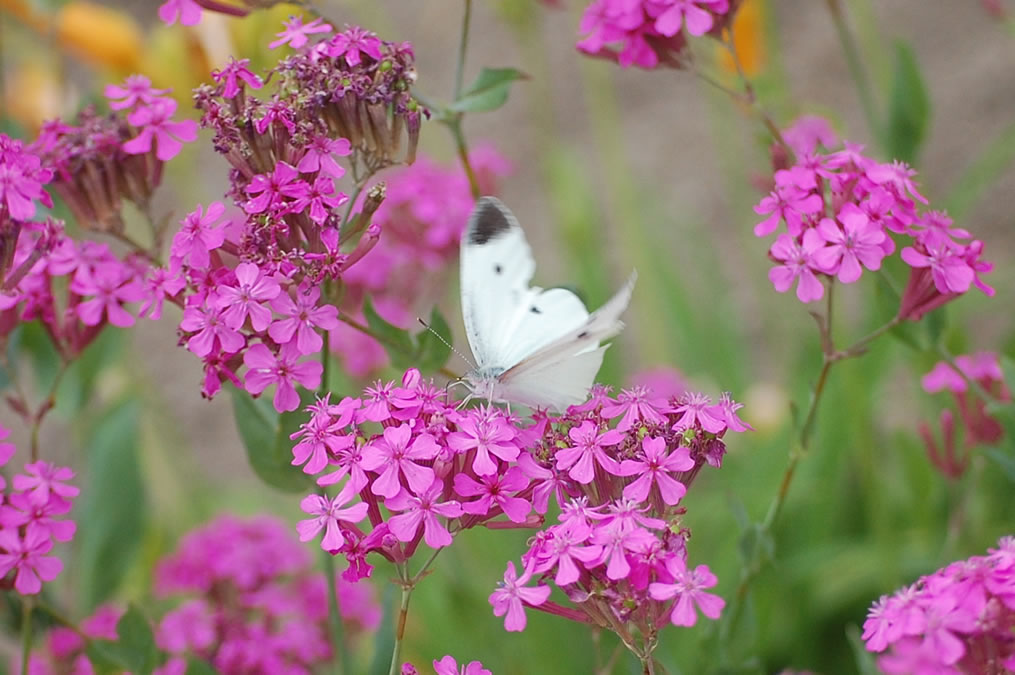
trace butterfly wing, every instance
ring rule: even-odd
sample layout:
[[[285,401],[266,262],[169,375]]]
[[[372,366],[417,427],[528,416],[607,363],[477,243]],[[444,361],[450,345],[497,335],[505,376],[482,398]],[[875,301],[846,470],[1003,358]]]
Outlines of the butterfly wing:
[[[604,305],[587,317],[585,321],[529,354],[497,377],[494,393],[497,398],[516,401],[530,405],[552,407],[559,410],[584,401],[601,365],[606,346],[600,347],[598,343],[619,333],[625,324],[619,318],[629,303],[637,276],[633,273],[623,287]]]
[[[461,254],[461,291],[462,309],[467,337],[479,371],[506,370],[525,357],[584,323],[589,316],[585,306],[575,294],[563,289],[544,290],[528,286],[536,266],[522,229],[510,211],[495,197],[483,197],[477,203],[466,229]]]

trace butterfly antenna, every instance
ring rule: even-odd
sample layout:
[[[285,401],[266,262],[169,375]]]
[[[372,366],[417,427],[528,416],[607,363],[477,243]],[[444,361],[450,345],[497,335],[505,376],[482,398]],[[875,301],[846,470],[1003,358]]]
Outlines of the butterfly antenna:
[[[421,325],[435,336],[457,356],[468,364],[472,369],[476,368],[475,364],[468,358],[454,347],[453,345],[431,326],[428,322],[417,316],[417,320]],[[459,376],[458,381],[463,380]]]

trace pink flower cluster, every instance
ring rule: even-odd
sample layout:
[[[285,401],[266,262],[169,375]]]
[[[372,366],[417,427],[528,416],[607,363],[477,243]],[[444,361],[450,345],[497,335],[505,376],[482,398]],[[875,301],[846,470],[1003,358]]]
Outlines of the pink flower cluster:
[[[273,517],[258,517],[246,520],[224,515],[181,539],[177,551],[161,561],[156,571],[155,594],[181,602],[161,619],[156,632],[157,645],[170,654],[170,660],[157,671],[160,675],[182,675],[187,671],[187,656],[204,659],[222,673],[309,673],[332,660],[332,649],[329,643],[327,585],[323,575],[314,572],[310,554],[295,541],[286,525]],[[355,638],[378,627],[382,613],[369,585],[354,585],[337,578],[338,601],[346,635]]]
[[[230,196],[241,212],[226,218],[226,206],[216,201],[187,215],[173,241],[169,266],[149,278],[149,301],[154,307],[168,297],[183,307],[180,342],[205,362],[204,396],[213,397],[227,380],[257,396],[275,384],[274,406],[281,412],[298,408],[297,386],[313,389],[320,385],[322,368],[316,356],[325,347],[321,332],[337,329],[340,320],[332,299],[344,293],[344,276],[377,245],[382,227],[370,220],[384,198],[383,186],[369,190],[357,213],[350,217],[349,197],[335,185],[347,171],[337,160],[345,158],[361,180],[395,161],[402,134],[410,138],[405,160],[413,159],[421,112],[407,91],[414,74],[411,45],[387,43],[356,27],[345,31],[315,43],[303,41],[304,50],[283,60],[265,80],[250,71],[247,60],[233,61],[212,75],[217,84],[196,89],[195,100],[203,114],[202,124],[215,132],[214,146],[232,164]],[[268,78],[276,85],[269,99],[262,101],[249,93],[264,88]]]
[[[551,498],[563,509],[560,522],[538,533],[524,557],[521,576],[510,562],[503,586],[490,597],[496,616],[506,615],[507,630],[523,630],[525,605],[613,630],[615,621],[632,622],[644,629],[665,624],[694,625],[697,609],[716,619],[724,601],[704,591],[717,582],[706,566],[690,567],[686,564],[686,530],[680,528],[681,499],[703,465],[720,466],[725,449],[724,432],[750,429],[736,414],[740,406],[725,394],[717,405],[701,394],[687,393],[671,398],[657,398],[642,387],[622,391],[616,399],[598,387],[589,401],[558,417],[538,412],[526,423],[495,407],[458,409],[446,400],[446,393],[410,369],[400,383],[377,383],[358,398],[347,397],[334,404],[327,397],[308,408],[312,416],[294,436],[294,463],[318,478],[319,486],[338,486],[336,496],[308,495],[300,505],[312,517],[299,523],[300,540],[308,541],[322,533],[321,548],[348,558],[347,578],[354,580],[371,575],[366,555],[372,551],[397,564],[409,560],[421,542],[434,550],[451,544],[456,533],[474,527],[541,528]],[[524,587],[531,578],[554,580],[575,606],[567,607],[548,601],[550,586]]]
[[[577,44],[578,49],[588,54],[616,61],[622,68],[634,65],[648,69],[663,65],[680,67],[675,57],[686,47],[685,33],[694,36],[716,34],[726,26],[737,5],[737,0],[595,0],[585,9],[580,25],[580,32],[585,36]]]
[[[118,638],[116,626],[123,613],[121,609],[108,605],[99,608],[79,625],[80,633],[70,628],[59,626],[49,631],[41,649],[34,650],[29,659],[28,675],[57,675],[70,672],[74,675],[93,675],[94,668],[86,653],[87,644],[86,639],[95,639],[114,640]],[[11,670],[17,670],[19,665]]]
[[[883,596],[872,607],[865,622],[863,635],[868,651],[886,652],[878,658],[878,666],[883,672],[918,675],[968,675],[1015,671],[1015,536],[1001,538],[996,549],[989,549],[987,556],[976,556],[949,565],[888,596]]]
[[[92,105],[81,112],[73,126],[58,120],[47,123],[32,147],[53,174],[52,187],[68,206],[82,228],[104,232],[122,234],[124,226],[121,216],[123,198],[132,202],[144,213],[148,213],[152,195],[161,182],[164,163],[179,154],[184,143],[196,141],[198,126],[194,120],[173,121],[177,106],[175,101],[164,96],[169,90],[154,89],[149,78],[133,74],[121,85],[108,85],[104,91],[112,111],[107,114],[98,114]]]
[[[834,277],[843,283],[853,283],[861,277],[863,269],[879,270],[883,259],[897,249],[896,237],[902,240],[901,258],[913,269],[901,302],[900,317],[913,320],[976,286],[990,296],[995,292],[979,278],[993,266],[982,258],[982,241],[960,242],[971,237],[968,231],[952,227],[952,220],[941,211],[919,212],[917,203],[928,203],[913,181],[915,171],[898,161],[884,165],[862,154],[863,147],[846,142],[842,150],[822,153],[817,147],[821,134],[799,134],[795,164],[774,172],[775,189],[754,208],[757,213],[767,217],[754,228],[755,236],[766,237],[785,225],[768,254],[777,265],[768,274],[777,291],[786,292],[796,283],[798,300],[806,303],[822,299],[825,289],[821,279]]]
[[[954,397],[964,431],[963,451],[957,448],[955,416],[950,409],[943,409],[940,414],[940,425],[942,433],[942,444],[940,448],[928,423],[921,423],[917,429],[925,444],[932,464],[948,477],[957,478],[962,475],[969,462],[971,449],[980,444],[995,445],[1003,438],[1004,428],[998,420],[990,414],[987,407],[989,403],[1012,401],[1011,391],[1005,382],[998,355],[993,352],[981,352],[975,354],[958,356],[953,360],[960,373],[949,362],[939,361],[930,372],[922,378],[922,386],[929,394],[949,390]],[[989,395],[992,399],[985,402],[981,390]],[[979,388],[969,386],[970,381],[977,383]]]
[[[10,490],[3,493],[0,508],[0,585],[24,595],[34,595],[41,591],[43,582],[53,581],[63,569],[63,562],[58,558],[49,556],[55,541],[66,542],[72,540],[77,525],[71,520],[59,518],[71,512],[72,501],[79,493],[79,489],[66,483],[74,477],[73,470],[40,460],[24,465],[25,473],[13,476]],[[0,466],[6,465],[17,451],[14,445],[4,441],[11,431],[0,426]],[[7,490],[6,480],[0,475],[0,490]]]
[[[95,339],[107,325],[126,327],[134,324],[136,318],[126,309],[125,304],[142,301],[145,297],[142,281],[148,269],[147,262],[133,255],[122,261],[114,255],[107,244],[89,241],[76,241],[65,235],[59,223],[48,221],[43,223],[29,222],[21,224],[21,235],[13,252],[13,267],[20,271],[15,283],[9,275],[5,290],[0,291],[0,335],[8,335],[19,323],[39,320],[58,351],[68,359],[77,355]]]
[[[363,299],[369,296],[376,311],[388,322],[404,328],[413,328],[416,316],[425,316],[444,293],[451,264],[457,259],[460,241],[474,204],[468,180],[460,166],[445,167],[422,155],[410,166],[394,170],[385,177],[386,197],[372,220],[385,233],[371,252],[369,264],[353,267],[343,278],[347,288],[341,306],[343,312],[362,320]],[[371,374],[388,363],[386,352],[376,340],[342,324],[331,333],[331,347],[342,357],[346,372],[362,377]],[[496,194],[498,180],[511,171],[511,165],[492,147],[480,146],[473,149],[469,158],[483,194]]]

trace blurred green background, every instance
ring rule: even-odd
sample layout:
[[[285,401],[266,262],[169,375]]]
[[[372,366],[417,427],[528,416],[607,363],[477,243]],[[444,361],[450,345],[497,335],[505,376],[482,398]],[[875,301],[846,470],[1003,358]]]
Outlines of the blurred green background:
[[[740,622],[724,637],[704,621],[692,629],[668,628],[656,654],[670,673],[811,671],[853,674],[871,666],[858,652],[857,629],[876,598],[953,560],[981,553],[1015,529],[1015,439],[1009,434],[998,451],[1009,467],[979,452],[963,478],[952,482],[934,471],[914,430],[920,420],[934,421],[946,398],[924,394],[918,380],[938,359],[937,346],[955,354],[986,349],[1015,354],[1012,312],[1015,158],[1015,30],[974,3],[843,2],[874,96],[873,111],[882,126],[893,114],[913,123],[887,138],[869,123],[825,2],[748,0],[734,34],[760,99],[782,126],[804,112],[828,116],[841,134],[885,161],[896,151],[910,155],[932,208],[949,208],[957,224],[985,241],[996,298],[972,292],[906,332],[910,343],[886,335],[864,356],[833,368],[808,458],[800,466],[774,536],[774,560],[759,574]],[[501,195],[526,227],[538,264],[536,283],[576,285],[595,306],[635,267],[640,277],[625,330],[609,353],[600,379],[621,386],[637,371],[664,365],[677,368],[704,392],[732,391],[757,431],[733,438],[722,470],[704,472],[685,499],[691,563],[707,563],[720,578],[719,593],[729,599],[739,581],[743,522],[761,520],[785,470],[792,434],[791,401],[804,408],[821,360],[815,323],[792,294],[776,294],[767,279],[767,242],[752,236],[759,181],[769,174],[764,130],[750,112],[687,72],[626,70],[581,56],[573,47],[583,3],[570,0],[555,10],[532,0],[477,1],[465,81],[485,67],[517,67],[529,74],[502,109],[465,119],[469,142],[490,141],[516,165]],[[81,531],[55,596],[78,617],[102,598],[146,600],[153,561],[172,549],[177,536],[221,511],[273,513],[296,522],[298,497],[276,493],[258,481],[246,462],[226,394],[209,403],[199,398],[200,362],[176,346],[175,316],[171,310],[163,320],[105,336],[62,384],[57,413],[43,429],[45,456],[72,464],[82,474]],[[293,7],[282,6],[238,20],[208,15],[198,29],[158,26],[153,18],[157,2],[64,3],[47,0],[0,0],[0,63],[3,130],[30,137],[40,119],[72,113],[101,95],[101,86],[138,70],[182,97],[231,53],[267,67],[274,57],[264,47]],[[508,635],[486,601],[509,560],[518,560],[528,533],[469,531],[446,552],[413,597],[404,657],[421,665],[448,652],[465,661],[479,659],[496,674],[588,672],[617,647],[615,638],[530,611],[527,631]],[[458,0],[319,0],[317,4],[334,23],[361,24],[388,40],[411,40],[416,50],[421,94],[446,101],[451,93],[461,9]],[[158,207],[181,216],[198,203],[218,199],[225,188],[225,165],[206,147],[192,147],[169,166]],[[857,285],[839,289],[836,337],[845,346],[893,316],[891,301],[868,273]],[[433,123],[423,129],[421,147],[432,156],[452,163],[454,147],[445,129]],[[32,357],[44,384],[48,360],[43,336],[25,330],[12,350]],[[699,42],[695,57],[731,85],[735,83],[711,42]],[[463,346],[456,290],[450,288],[443,307]],[[621,654],[614,673],[639,672],[636,660]],[[383,590],[392,572],[381,563],[372,580]]]

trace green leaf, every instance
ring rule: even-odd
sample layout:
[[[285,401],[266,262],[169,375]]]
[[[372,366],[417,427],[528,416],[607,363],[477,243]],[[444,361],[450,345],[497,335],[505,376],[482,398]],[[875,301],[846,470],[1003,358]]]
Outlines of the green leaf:
[[[113,672],[128,670],[137,675],[147,675],[164,660],[155,643],[154,636],[147,618],[135,605],[131,604],[126,612],[117,623],[117,641],[95,640],[89,645],[87,653],[94,666],[104,672]]]
[[[507,101],[511,84],[519,79],[528,79],[527,75],[520,71],[512,68],[483,68],[476,80],[465,89],[457,99],[448,106],[448,110],[455,112],[485,112],[498,109]]]
[[[81,576],[84,606],[91,609],[107,599],[119,586],[136,554],[144,532],[147,507],[138,458],[139,407],[136,401],[125,400],[108,412],[89,435],[86,445],[89,450],[85,483],[82,487],[82,496],[77,509],[79,526],[77,539],[80,549],[77,566]]]
[[[435,307],[428,322],[432,330],[425,330],[416,337],[403,329],[388,322],[376,312],[368,297],[364,301],[364,315],[373,335],[384,348],[395,368],[402,370],[412,367],[418,368],[424,372],[433,372],[445,365],[451,353],[449,342],[451,331],[446,321]]]
[[[849,644],[854,657],[854,661],[859,675],[878,675],[879,671],[877,667],[875,657],[873,653],[868,651],[862,639],[860,630],[854,623],[848,626],[846,631]]]
[[[446,364],[452,352],[450,344],[451,328],[435,306],[429,319],[429,328],[421,333],[417,338],[417,347],[418,357],[416,366],[423,372],[433,372],[438,370]]]
[[[895,65],[886,130],[886,148],[892,157],[913,164],[916,160],[927,131],[930,113],[930,102],[926,87],[912,48],[902,41],[895,43]]]
[[[292,465],[292,448],[295,442],[288,437],[295,432],[306,417],[301,405],[296,411],[280,414],[274,408],[270,399],[265,397],[255,399],[243,389],[231,388],[233,411],[238,430],[245,447],[250,465],[259,478],[267,484],[285,492],[301,492],[312,488],[312,481],[300,468]]]
[[[369,297],[364,299],[363,311],[368,325],[375,337],[385,349],[389,356],[393,365],[397,368],[404,369],[413,365],[411,356],[415,353],[415,346],[409,332],[388,322],[377,313]]]
[[[190,657],[188,660],[185,675],[217,675],[218,671],[210,664],[205,660],[194,657]]]

